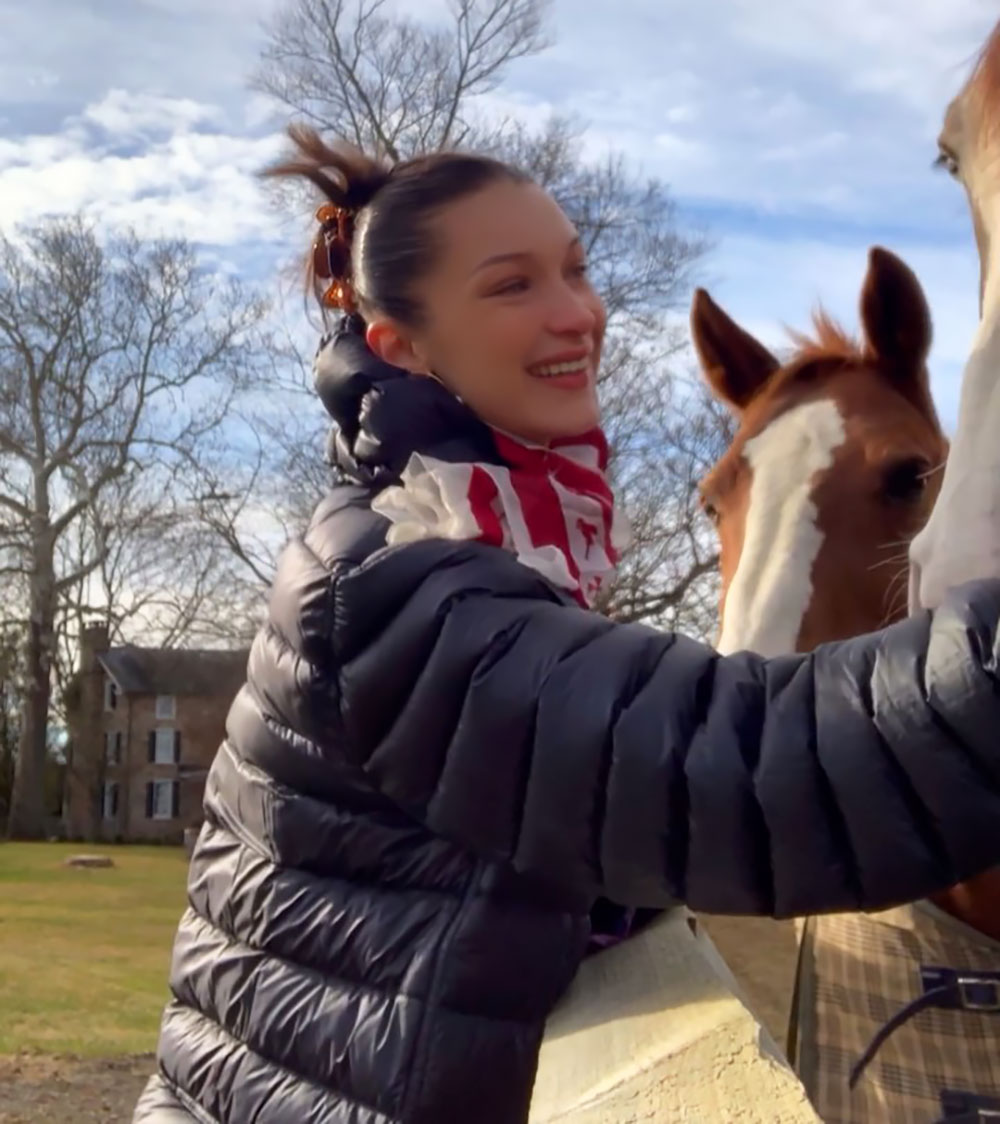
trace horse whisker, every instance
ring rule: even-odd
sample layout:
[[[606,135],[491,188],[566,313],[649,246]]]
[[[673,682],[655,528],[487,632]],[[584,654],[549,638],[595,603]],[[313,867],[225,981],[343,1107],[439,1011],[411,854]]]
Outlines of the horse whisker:
[[[903,614],[906,608],[908,597],[908,589],[909,567],[905,565],[890,581],[886,589],[883,599],[883,607],[884,613],[880,627],[884,627]]]
[[[904,554],[899,555],[895,555],[875,563],[868,567],[869,572],[888,565],[908,565],[908,554]]]
[[[887,586],[883,599],[883,607],[886,611],[886,616],[891,615],[892,609],[895,608],[895,600],[903,589],[907,588],[908,583],[909,571],[909,567],[904,567],[895,575],[891,579]],[[888,609],[885,608],[889,605]]]
[[[906,589],[901,588],[898,597],[889,608],[884,618],[880,627],[886,627],[894,623],[898,620],[905,616],[907,605]]]

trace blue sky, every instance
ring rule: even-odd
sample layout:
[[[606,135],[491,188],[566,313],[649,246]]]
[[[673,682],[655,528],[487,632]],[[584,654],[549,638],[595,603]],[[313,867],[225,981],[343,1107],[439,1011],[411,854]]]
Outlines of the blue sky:
[[[598,0],[553,0],[551,24],[555,45],[542,55],[516,64],[483,108],[540,121],[551,109],[572,113],[588,125],[586,145],[595,156],[615,147],[671,186],[683,220],[706,230],[715,242],[700,279],[736,318],[775,347],[783,343],[782,323],[801,328],[818,300],[853,327],[867,248],[877,242],[898,252],[916,269],[928,293],[935,325],[933,384],[946,421],[953,422],[960,375],[976,317],[976,263],[964,200],[955,183],[930,169],[941,114],[999,13],[992,0],[767,0]],[[260,43],[259,23],[276,0],[0,0],[0,221],[5,225],[83,206],[100,222],[188,235],[232,267],[252,272],[301,247],[306,224],[274,212],[252,174],[274,154],[281,122],[245,85]],[[430,19],[445,9],[445,0],[390,0],[392,6]]]

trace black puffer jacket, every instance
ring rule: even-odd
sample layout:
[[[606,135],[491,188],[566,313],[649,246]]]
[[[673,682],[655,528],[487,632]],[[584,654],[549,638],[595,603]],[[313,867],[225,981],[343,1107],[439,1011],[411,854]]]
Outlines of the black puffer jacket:
[[[615,625],[578,607],[498,548],[434,541],[386,549],[384,522],[369,510],[370,492],[394,478],[414,447],[453,460],[494,456],[487,432],[435,383],[403,376],[372,361],[357,338],[344,334],[327,353],[319,390],[337,423],[333,454],[345,480],[322,502],[305,536],[288,547],[206,792],[206,822],[190,867],[190,903],[177,938],[156,1076],[135,1113],[140,1124],[515,1124],[525,1119],[544,1020],[579,965],[595,896],[651,907],[679,898],[702,910],[783,915],[892,904],[924,895],[1000,861],[1000,695],[997,683],[998,584],[980,584],[937,611],[878,634],[791,659],[720,658],[705,646],[641,626]]]

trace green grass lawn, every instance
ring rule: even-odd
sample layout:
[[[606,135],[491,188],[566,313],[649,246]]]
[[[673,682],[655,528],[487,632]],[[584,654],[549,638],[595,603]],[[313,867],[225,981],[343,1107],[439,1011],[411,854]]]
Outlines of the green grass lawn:
[[[0,1056],[21,1050],[101,1056],[147,1052],[155,1048],[160,1016],[167,997],[167,974],[174,933],[185,903],[186,857],[182,848],[160,847],[0,843]],[[105,869],[68,868],[61,864],[68,855],[80,852],[110,854],[116,866]]]

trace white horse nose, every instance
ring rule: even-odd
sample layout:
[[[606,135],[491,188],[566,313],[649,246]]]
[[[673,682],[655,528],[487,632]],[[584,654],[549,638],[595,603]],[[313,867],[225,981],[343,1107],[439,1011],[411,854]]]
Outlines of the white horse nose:
[[[911,540],[908,553],[909,557],[908,592],[908,610],[911,615],[929,606],[927,602],[927,570],[933,554],[933,536],[934,512],[931,518]]]
[[[920,611],[922,607],[920,599],[921,570],[920,565],[911,558],[908,577],[908,615],[913,615]]]
[[[934,516],[933,511],[931,517],[910,541],[908,553],[911,567],[919,568],[929,555],[930,549],[930,531]]]

